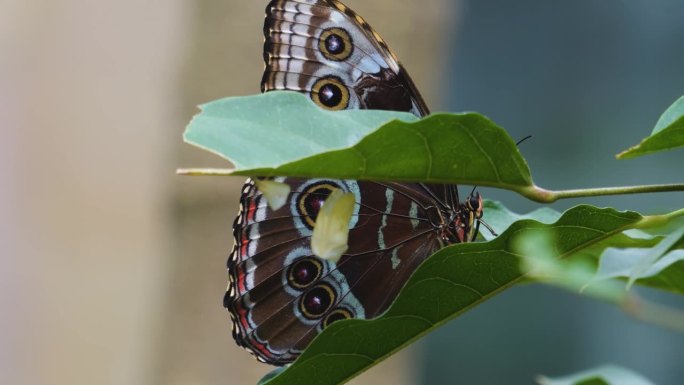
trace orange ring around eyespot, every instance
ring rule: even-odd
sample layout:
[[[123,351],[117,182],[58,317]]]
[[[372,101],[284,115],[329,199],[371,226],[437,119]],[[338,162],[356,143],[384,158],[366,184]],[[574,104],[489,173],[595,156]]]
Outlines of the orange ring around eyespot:
[[[352,39],[350,35],[345,29],[335,27],[324,30],[319,37],[319,49],[326,59],[334,61],[343,61],[347,59],[352,55],[354,48]],[[327,44],[327,40],[334,36],[338,37],[343,45],[343,50],[338,53],[331,52],[328,48]]]
[[[335,315],[341,314],[343,318],[341,319],[349,319],[353,318],[353,315],[351,311],[345,308],[340,307],[334,310],[329,313],[325,318],[323,322],[323,327],[325,328],[331,325],[334,321],[330,322],[330,318]]]
[[[288,269],[287,278],[289,284],[296,289],[303,290],[320,279],[323,271],[323,266],[321,262],[317,259],[313,257],[307,257],[299,259],[292,264]],[[313,264],[316,269],[316,273],[314,278],[307,285],[303,285],[297,282],[294,275],[294,270],[299,264],[305,262],[309,262]]]
[[[319,285],[315,286],[300,297],[299,304],[299,309],[304,316],[309,319],[313,320],[318,319],[332,308],[335,302],[336,294],[333,288],[329,285],[324,283]],[[326,308],[316,314],[311,313],[306,307],[304,303],[308,295],[314,290],[319,288],[324,289],[328,296],[329,303]]]
[[[328,190],[331,192],[335,189],[337,189],[340,187],[331,184],[325,183],[315,184],[309,187],[310,188],[302,193],[298,201],[298,208],[300,213],[303,217],[307,225],[312,229],[314,228],[315,224],[315,218],[312,217],[311,213],[308,212],[306,206],[306,200],[310,194],[314,194],[318,191],[323,189]]]
[[[311,91],[311,98],[317,105],[323,108],[335,111],[346,109],[349,103],[350,95],[348,87],[343,84],[341,80],[332,76],[331,76],[318,79],[314,84]],[[339,102],[333,105],[326,104],[321,100],[320,95],[322,89],[327,86],[336,87],[340,93],[339,98]]]

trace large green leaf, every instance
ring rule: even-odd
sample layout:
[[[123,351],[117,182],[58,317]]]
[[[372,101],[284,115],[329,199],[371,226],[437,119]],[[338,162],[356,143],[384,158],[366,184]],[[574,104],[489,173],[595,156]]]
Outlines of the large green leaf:
[[[633,227],[642,222],[642,216],[633,212],[618,212],[612,209],[600,209],[588,206],[578,206],[566,212],[554,224],[545,224],[531,220],[524,220],[514,223],[502,235],[487,243],[471,243],[454,245],[441,250],[421,265],[407,283],[394,303],[386,313],[374,320],[351,320],[335,323],[318,336],[297,361],[287,369],[264,383],[271,385],[296,383],[300,385],[313,384],[321,385],[341,383],[374,365],[402,347],[476,305],[518,282],[522,277],[517,244],[532,235],[542,233],[553,241],[555,257],[562,259]]]
[[[418,121],[413,115],[397,112],[358,110],[332,112],[317,108],[306,96],[291,92],[272,92],[261,95],[221,100],[202,106],[202,112],[193,119],[185,133],[185,141],[220,155],[236,165],[233,175],[320,177],[448,183],[460,183],[505,188],[520,192],[532,185],[529,169],[513,141],[504,130],[485,117],[474,113],[458,114],[436,114]]]
[[[236,167],[236,173],[257,169],[268,169],[326,151],[351,147],[368,134],[385,123],[398,119],[409,122],[418,120],[413,114],[391,111],[376,111],[362,110],[331,112],[319,108],[301,94],[292,92],[270,92],[257,95],[242,97],[231,97],[211,102],[201,106],[201,113],[195,116],[185,131],[184,138],[188,143],[195,145],[230,160]]]
[[[684,95],[670,107],[663,114],[657,123],[652,133],[652,135],[645,139],[639,144],[617,155],[619,159],[628,159],[644,155],[676,148],[684,146]]]
[[[540,377],[538,381],[540,385],[653,385],[653,383],[642,376],[630,370],[614,366],[604,366],[598,368],[568,376],[556,378]]]

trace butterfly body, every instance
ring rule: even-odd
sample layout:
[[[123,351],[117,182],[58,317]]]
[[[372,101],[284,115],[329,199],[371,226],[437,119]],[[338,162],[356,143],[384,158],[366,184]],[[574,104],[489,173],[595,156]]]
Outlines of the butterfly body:
[[[482,215],[480,194],[472,194],[460,204],[456,185],[434,185],[344,180],[310,179],[280,178],[274,180],[289,186],[290,193],[284,206],[274,211],[251,179],[243,186],[240,211],[234,223],[235,244],[228,262],[230,283],[223,301],[233,320],[234,339],[262,361],[281,366],[295,360],[317,334],[336,321],[353,318],[371,319],[385,312],[417,266],[433,253],[448,244],[471,241],[477,233],[476,223]],[[428,109],[407,73],[381,38],[364,20],[343,4],[333,0],[272,0],[266,10],[264,56],[266,67],[262,81],[262,91],[291,90],[306,94],[319,106],[330,110],[353,109],[381,109],[411,112],[418,116],[428,115]],[[319,210],[334,188],[353,194],[355,202],[349,228],[349,249],[336,261],[319,258],[311,251],[311,238]]]

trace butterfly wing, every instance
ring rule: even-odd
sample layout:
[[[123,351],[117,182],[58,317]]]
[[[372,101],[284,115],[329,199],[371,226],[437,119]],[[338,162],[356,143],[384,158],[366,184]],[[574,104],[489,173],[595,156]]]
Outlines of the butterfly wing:
[[[337,320],[352,318],[373,318],[386,310],[416,266],[441,246],[431,221],[436,209],[434,199],[421,188],[401,184],[330,180],[278,178],[278,182],[289,184],[291,188],[287,205],[275,211],[270,208],[262,194],[250,180],[245,186],[241,200],[241,209],[234,226],[235,247],[229,261],[230,283],[224,304],[230,310],[234,323],[234,335],[239,344],[251,351],[261,360],[278,365],[293,361],[318,333]],[[310,245],[315,219],[322,204],[334,188],[355,194],[356,203],[350,224],[349,249],[337,263],[313,256]]]
[[[234,224],[235,245],[228,263],[230,282],[224,301],[233,319],[233,334],[237,342],[260,360],[277,366],[292,362],[321,330],[333,322],[348,318],[372,318],[384,312],[417,266],[442,245],[434,226],[441,209],[457,207],[458,198],[454,196],[455,186],[446,186],[330,180],[307,180],[277,178],[291,187],[287,205],[279,210],[271,210],[262,194],[250,180],[244,185],[240,212]],[[331,0],[273,0],[266,9],[264,58],[266,67],[262,82],[262,91],[291,90],[305,93],[319,106],[333,110],[358,108],[408,111],[420,116],[429,113],[425,103],[403,68],[378,34],[361,18],[341,3]],[[310,249],[311,235],[318,210],[333,187],[355,194],[356,207],[350,226],[349,249],[337,263],[315,257]]]
[[[282,0],[271,2],[266,10],[264,57],[266,68],[262,81],[262,90],[295,90],[308,94],[319,106],[335,110],[353,108],[407,111],[423,117],[430,112],[412,81],[382,38],[359,16],[340,2],[329,0]]]

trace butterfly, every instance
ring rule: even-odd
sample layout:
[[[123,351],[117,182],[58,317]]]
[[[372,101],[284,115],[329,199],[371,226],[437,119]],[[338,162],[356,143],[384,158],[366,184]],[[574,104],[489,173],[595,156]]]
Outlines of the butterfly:
[[[253,180],[248,180],[242,190],[240,211],[234,223],[234,246],[228,262],[229,284],[223,303],[232,316],[234,340],[262,361],[274,365],[284,365],[295,360],[317,334],[336,321],[353,318],[370,319],[382,314],[387,309],[416,268],[431,254],[449,244],[472,241],[477,235],[482,214],[482,197],[474,191],[461,203],[456,185],[435,185],[343,180],[281,178],[273,180],[291,186],[286,205],[276,210],[272,209]],[[371,109],[406,111],[421,117],[429,114],[429,110],[408,74],[384,41],[364,20],[348,7],[335,0],[272,0],[266,8],[264,56],[266,67],[261,84],[262,91],[289,90],[306,94],[319,106],[328,110]],[[349,248],[337,262],[319,258],[311,251],[311,238],[318,213],[325,200],[335,189],[354,194],[355,204],[349,227]]]

